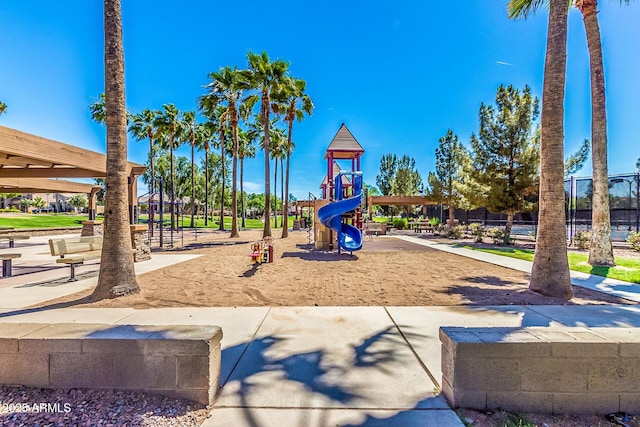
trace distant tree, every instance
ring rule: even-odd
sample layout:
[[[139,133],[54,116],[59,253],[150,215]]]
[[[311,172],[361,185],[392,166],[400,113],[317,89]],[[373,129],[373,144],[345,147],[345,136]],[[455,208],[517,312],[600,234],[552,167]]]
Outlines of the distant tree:
[[[467,203],[465,195],[465,179],[467,175],[465,172],[465,165],[468,161],[469,155],[462,144],[458,143],[458,137],[450,128],[446,135],[439,139],[439,145],[436,149],[436,171],[429,173],[428,181],[430,188],[429,194],[434,201],[448,206],[449,210],[449,226],[453,227],[455,218],[455,209]]]
[[[407,155],[403,155],[397,162],[396,172],[392,184],[392,194],[400,196],[414,196],[419,194],[423,189],[423,184],[422,179],[415,165],[415,160]],[[412,206],[408,205],[402,207],[408,217],[412,210]]]
[[[129,126],[129,131],[138,142],[148,138],[149,144],[149,154],[148,158],[149,170],[148,178],[149,192],[149,201],[151,202],[155,191],[154,151],[154,142],[156,130],[155,124],[158,116],[161,114],[158,110],[143,109],[145,110],[131,116],[131,122]],[[154,205],[151,203],[149,205],[149,217],[151,230],[153,231],[154,209]]]
[[[89,105],[90,114],[92,119],[98,123],[104,124],[106,117],[106,106],[105,93],[100,93],[97,100],[96,98],[93,103]]]
[[[257,210],[260,214],[265,210],[266,203],[266,199],[264,194],[250,193],[247,197],[247,206],[249,209],[253,209]]]
[[[590,151],[590,141],[586,138],[578,151],[567,158],[564,163],[565,174],[565,178],[570,176],[574,174],[581,169],[588,158]]]
[[[392,188],[397,169],[397,158],[395,154],[388,153],[382,156],[380,163],[380,168],[379,173],[376,177],[376,184],[382,195],[392,195]],[[384,215],[390,215],[394,214],[395,209],[391,206],[383,206],[382,208]]]
[[[170,154],[170,189],[169,193],[171,199],[170,212],[171,220],[170,218],[171,230],[175,229],[175,211],[174,202],[176,193],[175,182],[174,152],[180,145],[183,140],[181,136],[185,125],[181,119],[180,111],[176,108],[174,104],[164,104],[162,112],[155,118],[154,125],[157,129],[156,136],[157,141],[161,144],[163,149],[168,149]]]
[[[370,206],[368,205],[370,196],[376,196],[380,195],[379,189],[375,186],[365,183],[363,185],[364,201],[367,207],[367,213],[370,219],[372,218],[374,212],[381,209],[379,205]]]
[[[284,191],[287,195],[289,192],[290,166],[291,154],[293,150],[292,134],[294,120],[301,121],[306,115],[311,115],[314,105],[310,97],[304,93],[306,85],[305,80],[293,78],[287,76],[284,80],[284,83],[281,88],[280,98],[284,104],[284,121],[288,124],[287,141],[286,168],[284,172],[286,177]],[[289,203],[285,199],[283,207],[283,218],[287,218],[289,207]],[[282,238],[288,237],[288,226],[283,226],[282,234]]]
[[[191,208],[190,224],[190,228],[194,228],[195,224],[194,220],[196,205],[195,201],[196,185],[196,181],[195,150],[197,145],[199,145],[198,140],[203,134],[198,134],[199,129],[199,125],[196,121],[195,111],[187,111],[182,114],[183,130],[183,140],[189,143],[191,150],[191,197],[190,197],[192,209]]]
[[[244,190],[244,158],[254,158],[256,155],[256,147],[254,142],[259,139],[259,133],[254,132],[250,129],[246,131],[239,128],[239,147],[238,154],[240,169],[240,175],[241,213],[241,227],[246,228],[246,196]]]
[[[70,198],[67,202],[69,204],[74,207],[76,211],[80,208],[85,208],[88,204],[86,197],[82,194],[76,194]]]
[[[104,202],[105,193],[106,187],[106,183],[105,179],[101,178],[94,178],[94,183],[100,186],[101,190],[96,193],[96,198],[98,203],[103,204]]]
[[[20,201],[21,206],[23,211],[26,212],[28,211],[29,207],[33,205],[33,201],[27,198],[22,198]]]
[[[640,172],[640,159],[639,157],[636,163],[636,167]]]
[[[7,208],[7,204],[8,200],[15,199],[13,198],[18,198],[22,196],[22,194],[18,193],[6,193],[2,194],[2,208]]]
[[[0,101],[0,115],[4,114],[6,112],[7,106],[4,102]]]
[[[510,234],[515,213],[530,210],[533,206],[527,197],[538,193],[538,183],[539,148],[532,129],[533,123],[538,117],[538,99],[531,95],[531,90],[527,85],[522,92],[512,86],[505,87],[501,84],[496,93],[496,107],[481,103],[479,117],[480,121],[478,136],[472,134],[471,143],[473,149],[471,166],[469,171],[471,178],[484,189],[474,204],[482,205],[491,211],[507,214],[505,232],[507,239]]]
[[[31,206],[33,206],[36,208],[41,209],[45,207],[46,205],[46,204],[45,200],[38,196],[39,197],[35,197],[31,202]]]
[[[274,195],[273,200],[274,221],[275,219],[274,228],[278,227],[277,215],[278,205],[277,188],[278,166],[279,161],[282,167],[282,160],[286,157],[287,143],[287,139],[283,130],[273,125],[270,129],[270,155],[274,160],[274,189],[273,193]]]
[[[393,180],[395,176],[397,168],[397,158],[395,154],[388,153],[390,154],[383,155],[380,162],[380,169],[379,173],[376,177],[376,184],[382,195],[391,195],[392,191]]]

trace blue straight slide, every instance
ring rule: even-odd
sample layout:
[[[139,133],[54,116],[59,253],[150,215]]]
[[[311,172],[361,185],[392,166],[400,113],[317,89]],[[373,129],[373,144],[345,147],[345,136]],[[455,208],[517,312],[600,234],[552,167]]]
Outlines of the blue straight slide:
[[[354,184],[354,196],[349,198],[335,201],[319,209],[318,214],[319,221],[325,226],[337,232],[338,243],[340,248],[350,252],[362,249],[362,233],[358,228],[349,224],[342,223],[342,214],[355,210],[362,202],[362,176],[356,174],[353,178]],[[336,183],[335,190],[337,199],[341,199],[342,193],[342,188],[341,173],[336,178]]]

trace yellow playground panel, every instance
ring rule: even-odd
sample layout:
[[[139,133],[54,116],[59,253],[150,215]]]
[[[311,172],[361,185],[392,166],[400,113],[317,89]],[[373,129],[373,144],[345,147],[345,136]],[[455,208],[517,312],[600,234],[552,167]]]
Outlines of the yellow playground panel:
[[[253,263],[268,263],[273,262],[273,238],[268,236],[263,239],[263,240],[252,243],[250,256]]]

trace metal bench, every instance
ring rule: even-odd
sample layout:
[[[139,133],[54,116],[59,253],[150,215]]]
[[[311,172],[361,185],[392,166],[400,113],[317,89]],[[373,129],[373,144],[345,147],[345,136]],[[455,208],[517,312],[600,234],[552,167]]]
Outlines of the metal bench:
[[[75,276],[75,266],[83,264],[85,261],[100,258],[102,250],[102,236],[86,236],[86,237],[63,239],[49,239],[49,244],[51,255],[61,257],[56,260],[56,263],[62,263],[70,265],[70,274],[69,283],[78,280]]]

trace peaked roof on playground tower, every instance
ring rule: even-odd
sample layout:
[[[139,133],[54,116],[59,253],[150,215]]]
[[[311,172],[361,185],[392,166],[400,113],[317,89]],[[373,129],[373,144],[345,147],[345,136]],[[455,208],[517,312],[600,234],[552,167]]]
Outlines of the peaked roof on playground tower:
[[[343,123],[327,149],[325,155],[325,159],[328,159],[330,153],[332,153],[334,159],[351,159],[363,154],[365,150],[363,148],[348,129],[344,123]]]

